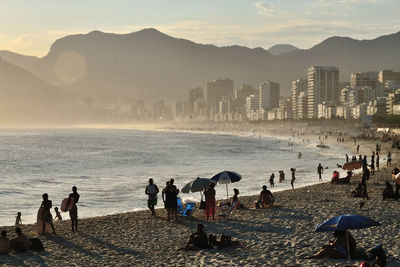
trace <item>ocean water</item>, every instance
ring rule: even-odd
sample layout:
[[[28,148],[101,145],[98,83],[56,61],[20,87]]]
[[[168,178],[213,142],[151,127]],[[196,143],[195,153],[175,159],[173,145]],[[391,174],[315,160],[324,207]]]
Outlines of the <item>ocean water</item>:
[[[275,186],[272,191],[284,190],[290,188],[290,167],[297,168],[295,187],[319,183],[316,169],[319,162],[326,168],[323,178],[327,181],[338,163],[342,165],[346,151],[343,147],[332,147],[328,149],[316,149],[317,141],[305,144],[300,140],[294,139],[294,146],[288,146],[287,139],[267,137],[187,132],[137,130],[125,129],[84,129],[80,128],[60,129],[1,128],[0,136],[0,225],[13,225],[17,211],[22,212],[23,223],[32,223],[36,221],[36,215],[41,202],[41,194],[48,193],[54,207],[59,206],[63,198],[68,197],[72,186],[76,185],[81,196],[78,206],[80,217],[90,217],[147,208],[147,198],[144,192],[148,179],[152,177],[161,190],[168,179],[173,178],[179,189],[196,177],[211,177],[220,171],[231,170],[240,173],[243,177],[242,181],[228,186],[230,196],[234,187],[240,189],[240,195],[249,195],[258,194],[264,184],[269,185],[268,180],[271,173],[275,173]],[[226,185],[217,185],[217,198],[226,198]],[[200,199],[200,193],[180,194],[183,199]],[[283,183],[279,183],[278,171],[283,169],[287,177]],[[62,213],[64,219],[69,219],[68,213]],[[159,196],[158,208],[163,206]],[[298,160],[298,151],[304,155]]]

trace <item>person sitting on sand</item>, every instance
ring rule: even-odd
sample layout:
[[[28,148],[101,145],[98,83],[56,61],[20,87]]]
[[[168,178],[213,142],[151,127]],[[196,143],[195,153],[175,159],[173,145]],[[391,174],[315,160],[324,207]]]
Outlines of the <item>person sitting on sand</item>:
[[[339,184],[343,184],[350,183],[350,180],[352,176],[353,172],[351,171],[347,171],[347,176],[343,178],[339,178]]]
[[[8,238],[7,237],[7,233],[6,231],[2,231],[1,233],[0,242],[0,255],[5,255],[9,254],[10,250],[10,242]]]
[[[264,208],[269,207],[273,204],[274,200],[274,198],[270,190],[267,190],[267,186],[265,185],[261,188],[263,189],[260,193],[259,200],[255,201],[255,208]]]
[[[363,267],[386,267],[387,261],[387,257],[385,252],[383,249],[382,244],[378,245],[368,251],[369,252],[371,253],[374,261],[370,263],[371,262],[365,261],[363,262],[358,266]]]
[[[356,242],[354,238],[348,231],[344,230],[335,230],[334,235],[335,239],[331,241],[330,240],[328,245],[324,245],[321,250],[317,253],[311,256],[310,258],[348,258],[348,254],[347,241],[349,244],[350,258],[353,258],[356,252]]]
[[[332,176],[331,183],[339,183],[339,173],[338,171],[334,171]]]
[[[192,250],[208,248],[208,237],[206,233],[204,231],[204,225],[202,224],[198,224],[197,226],[197,230],[195,233],[191,234],[188,241],[186,246],[185,247],[186,250]]]
[[[396,175],[400,172],[399,168],[395,167],[392,171],[392,178],[395,182],[395,200],[398,200],[400,197],[400,179],[396,179]]]
[[[383,199],[381,200],[391,199],[395,199],[395,194],[393,188],[393,186],[389,183],[391,182],[386,181],[385,186],[386,184],[386,188],[383,190],[382,195]]]
[[[17,252],[27,252],[31,243],[31,242],[27,236],[23,234],[21,228],[17,227],[15,231],[16,231],[17,237],[11,240],[10,241],[10,247],[11,249],[16,251]]]
[[[238,209],[245,208],[243,204],[240,203],[238,198],[239,192],[239,190],[235,188],[233,189],[234,193],[234,197],[233,195],[230,205],[231,204],[232,209]]]
[[[16,220],[15,225],[15,227],[19,227],[22,226],[21,212],[17,212]]]
[[[56,233],[55,230],[52,220],[52,215],[50,211],[50,210],[52,207],[52,201],[48,199],[48,194],[46,193],[42,195],[43,200],[41,204],[42,209],[43,207],[42,217],[43,225],[43,229],[42,233],[43,233],[47,232],[45,231],[46,223],[49,223],[51,226],[52,230],[54,234]]]
[[[362,185],[360,182],[357,187],[351,191],[350,195],[348,196],[353,197],[362,197]]]
[[[58,209],[58,207],[56,207],[54,208],[56,215],[55,220],[58,221],[62,221],[62,217]]]

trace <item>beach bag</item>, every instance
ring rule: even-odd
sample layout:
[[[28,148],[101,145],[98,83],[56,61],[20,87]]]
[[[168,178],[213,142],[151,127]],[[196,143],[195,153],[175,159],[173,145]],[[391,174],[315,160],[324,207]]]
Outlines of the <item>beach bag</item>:
[[[30,239],[31,243],[29,247],[29,250],[34,251],[43,251],[44,249],[43,243],[42,243],[40,239],[36,238],[32,238]]]

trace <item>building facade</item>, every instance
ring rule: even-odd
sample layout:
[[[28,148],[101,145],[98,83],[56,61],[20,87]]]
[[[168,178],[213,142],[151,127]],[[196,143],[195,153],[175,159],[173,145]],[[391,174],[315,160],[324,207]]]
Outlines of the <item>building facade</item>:
[[[337,102],[339,93],[338,89],[339,81],[339,69],[335,67],[313,66],[308,69],[308,86],[307,90],[308,102],[308,118],[317,118],[318,114],[318,104],[325,102],[330,103]]]

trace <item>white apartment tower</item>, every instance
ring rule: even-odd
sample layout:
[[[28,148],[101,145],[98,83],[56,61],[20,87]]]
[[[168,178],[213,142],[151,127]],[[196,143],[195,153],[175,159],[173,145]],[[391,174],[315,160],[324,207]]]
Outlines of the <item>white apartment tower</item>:
[[[317,118],[318,112],[318,104],[321,104],[323,102],[332,103],[337,102],[339,93],[338,87],[339,81],[339,69],[335,67],[312,66],[308,70],[308,87],[307,91],[308,101],[308,118]]]
[[[300,119],[299,115],[298,117],[299,111],[299,95],[301,92],[305,92],[307,89],[307,79],[299,79],[297,80],[292,82],[291,94],[292,112],[293,119]]]

